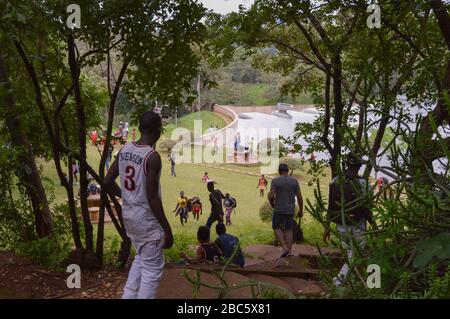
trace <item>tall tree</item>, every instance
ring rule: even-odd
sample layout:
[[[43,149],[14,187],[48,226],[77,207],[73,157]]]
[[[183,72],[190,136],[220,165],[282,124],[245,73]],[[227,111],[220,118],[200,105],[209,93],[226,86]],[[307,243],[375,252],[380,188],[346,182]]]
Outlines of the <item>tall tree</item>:
[[[74,231],[78,222],[73,201],[73,188],[71,180],[67,181],[60,165],[62,156],[80,161],[80,181],[81,211],[85,232],[86,251],[90,254],[94,252],[93,231],[87,205],[87,174],[91,175],[98,183],[102,184],[107,153],[111,140],[111,134],[118,94],[123,89],[131,101],[137,105],[135,117],[147,108],[140,100],[157,97],[173,106],[182,103],[186,94],[191,91],[190,81],[197,73],[199,58],[194,48],[202,43],[204,26],[201,22],[205,9],[195,0],[128,1],[113,0],[109,1],[80,1],[82,21],[80,28],[71,29],[65,24],[67,16],[65,5],[58,1],[43,1],[38,4],[22,2],[14,7],[14,12],[19,12],[24,19],[9,30],[11,34],[9,44],[14,47],[24,66],[34,90],[35,102],[44,123],[61,183],[66,186]],[[91,101],[86,91],[88,71],[92,66],[106,64],[107,76],[103,80],[108,93],[106,139],[98,172],[88,161],[86,149],[87,133],[91,127],[89,121]],[[106,209],[123,240],[122,265],[127,261],[130,243],[125,231],[119,204],[115,197],[102,192],[96,252],[100,262],[103,256],[103,236],[104,214]],[[118,74],[114,74],[113,61],[120,61],[121,66]],[[71,113],[78,121],[70,123],[65,116]],[[119,212],[117,219],[113,214],[110,200]],[[96,105],[97,109],[106,105]],[[77,136],[75,141],[73,133]]]
[[[4,48],[0,44],[0,81],[1,85],[0,90],[0,99],[3,111],[3,115],[9,133],[12,146],[19,149],[20,156],[18,159],[21,163],[21,170],[16,174],[24,185],[30,198],[34,212],[36,232],[39,238],[50,236],[52,232],[52,220],[49,205],[39,172],[28,137],[23,129],[24,125],[20,110],[17,106],[13,88],[10,81],[10,77],[5,60],[5,53]]]
[[[220,50],[220,56],[226,61],[230,58],[236,45],[244,46],[248,53],[255,56],[256,65],[270,71],[281,72],[287,79],[282,88],[283,93],[295,96],[303,91],[312,92],[318,106],[324,112],[314,124],[299,124],[293,139],[286,139],[298,149],[297,139],[301,136],[309,141],[309,151],[324,151],[328,154],[332,175],[337,176],[339,159],[345,149],[351,148],[357,151],[361,148],[364,141],[364,127],[378,125],[378,132],[369,152],[376,158],[380,150],[380,145],[390,118],[386,115],[396,104],[396,96],[401,93],[405,83],[411,74],[417,55],[413,54],[403,54],[406,45],[400,45],[395,33],[390,30],[369,29],[366,24],[367,14],[367,1],[289,1],[259,0],[249,9],[236,14],[231,14],[225,18],[213,17],[210,23],[213,36],[212,45]],[[356,134],[352,134],[350,121],[354,115],[359,119]],[[388,48],[390,59],[384,57]]]

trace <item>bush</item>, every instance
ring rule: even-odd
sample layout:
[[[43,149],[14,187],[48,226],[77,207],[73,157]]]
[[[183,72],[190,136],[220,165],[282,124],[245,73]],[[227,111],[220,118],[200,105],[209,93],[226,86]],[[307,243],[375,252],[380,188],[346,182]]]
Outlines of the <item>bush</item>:
[[[272,221],[273,209],[268,201],[266,201],[260,208],[259,214],[261,221],[268,223]],[[295,208],[295,216],[298,216],[296,215],[298,212],[298,207],[296,203]]]
[[[266,201],[260,208],[259,214],[260,218],[262,221],[267,223],[271,222],[272,219],[273,209],[268,201]]]
[[[280,160],[280,164],[283,163],[288,165],[290,171],[290,175],[292,176],[294,171],[298,169],[302,170],[303,168],[302,160],[291,157],[287,156],[288,157],[285,157]]]
[[[35,224],[35,217],[30,203],[26,195],[26,191],[23,184],[17,182],[16,178],[12,172],[3,166],[0,172],[0,194],[2,198],[7,200],[0,201],[0,249],[6,250],[29,258],[41,265],[53,268],[58,268],[59,263],[62,261],[70,250],[72,237],[71,236],[70,220],[61,207],[56,207],[52,215],[53,223],[53,232],[52,237],[39,239],[36,233]]]
[[[23,256],[28,257],[37,263],[48,268],[56,269],[60,267],[61,261],[69,254],[72,244],[72,237],[69,217],[65,213],[61,206],[57,206],[52,216],[53,218],[53,236],[40,239],[28,240],[20,239],[17,241],[13,252]]]
[[[15,253],[23,256],[28,257],[38,264],[52,269],[56,269],[60,267],[61,261],[66,257],[70,250],[70,242],[62,242],[58,239],[45,237],[46,238],[38,239],[33,241],[27,242],[17,242]]]
[[[178,263],[181,259],[180,254],[182,252],[187,252],[189,247],[189,245],[196,245],[197,243],[196,235],[192,234],[178,233],[180,234],[174,234],[174,244],[170,249],[165,251],[164,256],[165,254],[165,261],[168,262]]]
[[[115,265],[117,262],[119,255],[121,244],[121,240],[120,236],[116,235],[111,235],[113,236],[105,236],[105,241],[104,239],[105,244],[104,251],[104,263],[107,264]]]
[[[173,148],[177,143],[176,141],[169,139],[165,139],[159,143],[159,147],[162,149],[166,149],[169,154],[171,152]]]
[[[13,173],[21,174],[22,170],[17,164],[15,156],[19,153],[15,150],[3,149],[0,148],[0,237],[0,249],[7,250],[14,250],[15,246],[18,241],[28,240],[28,241],[36,239],[35,223],[33,211],[30,201],[26,194],[25,184],[18,182],[17,176]]]

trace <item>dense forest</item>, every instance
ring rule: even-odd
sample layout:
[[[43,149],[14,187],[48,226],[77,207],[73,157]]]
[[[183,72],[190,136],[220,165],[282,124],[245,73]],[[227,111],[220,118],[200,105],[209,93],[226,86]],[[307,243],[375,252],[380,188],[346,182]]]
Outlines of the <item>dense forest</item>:
[[[215,88],[204,90],[203,95],[207,102],[228,105],[256,106],[263,105],[275,105],[279,102],[294,104],[313,104],[313,99],[305,92],[294,98],[287,93],[282,94],[282,86],[286,78],[275,72],[267,72],[255,66],[251,58],[244,58],[233,61],[228,65],[212,71],[210,75],[217,85]]]

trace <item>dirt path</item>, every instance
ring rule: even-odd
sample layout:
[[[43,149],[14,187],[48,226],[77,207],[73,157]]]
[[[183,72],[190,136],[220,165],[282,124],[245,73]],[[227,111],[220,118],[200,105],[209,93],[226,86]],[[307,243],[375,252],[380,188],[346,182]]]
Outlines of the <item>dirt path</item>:
[[[318,297],[325,292],[325,288],[319,281],[319,271],[314,267],[318,264],[314,261],[320,255],[315,247],[306,245],[295,245],[293,249],[294,256],[278,260],[280,253],[280,248],[270,245],[251,245],[244,248],[244,252],[247,256],[245,268],[230,268],[225,274],[224,278],[229,289],[220,289],[220,281],[214,273],[219,273],[222,268],[212,265],[180,265],[170,264],[166,265],[163,277],[156,298],[165,299],[180,299],[205,298],[252,298],[252,291],[248,284],[262,282],[263,286],[269,284],[273,287],[281,287],[274,290],[281,296],[289,294],[308,297]],[[82,272],[81,289],[74,290],[67,288],[66,281],[68,274],[64,273],[48,271],[24,258],[5,252],[0,252],[0,298],[59,298],[82,299],[116,299],[121,297],[126,280],[128,270],[119,271],[111,268],[95,272]],[[196,279],[199,270],[200,281],[210,286],[215,286],[217,289],[201,286],[195,293],[192,284],[186,277]],[[335,252],[325,249],[324,253],[333,255]]]

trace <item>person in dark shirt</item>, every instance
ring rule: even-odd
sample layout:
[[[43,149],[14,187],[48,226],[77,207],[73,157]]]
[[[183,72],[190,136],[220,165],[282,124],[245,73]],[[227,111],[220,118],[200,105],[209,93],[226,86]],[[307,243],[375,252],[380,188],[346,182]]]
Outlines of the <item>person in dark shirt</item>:
[[[239,243],[239,239],[237,237],[230,234],[226,233],[226,226],[222,223],[218,223],[216,226],[216,232],[219,237],[217,238],[215,242],[222,252],[225,259],[230,259]],[[240,248],[240,246],[233,259],[232,263],[241,266],[239,267],[244,267],[245,262],[244,257]]]
[[[175,166],[176,165],[175,156],[173,154],[169,154],[168,157],[169,160],[171,164],[171,176],[176,177]]]
[[[219,222],[223,222],[223,219],[224,213],[222,205],[222,201],[225,197],[221,191],[217,189],[216,191],[214,188],[214,182],[211,181],[207,183],[207,188],[210,193],[209,195],[209,199],[211,204],[211,213],[207,221],[206,225],[209,229],[210,228],[214,222],[218,221]]]
[[[362,249],[366,243],[367,222],[372,223],[371,197],[369,186],[366,180],[359,176],[359,171],[363,164],[359,155],[351,152],[346,156],[345,163],[345,170],[342,178],[335,177],[330,185],[327,217],[323,239],[326,242],[330,240],[331,232],[330,223],[336,224],[336,232],[343,248],[347,254],[346,262],[340,270],[338,275],[333,278],[333,284],[338,287],[344,284],[353,267],[353,260],[358,250]]]
[[[219,263],[221,258],[223,254],[219,247],[214,243],[210,241],[210,229],[205,226],[199,226],[197,234],[197,239],[199,243],[196,252],[196,256],[193,258],[189,257],[185,252],[180,253],[180,257],[189,263],[196,263],[210,261],[208,262]]]
[[[298,181],[293,177],[289,175],[289,168],[285,163],[279,165],[279,174],[280,176],[273,179],[271,184],[269,196],[269,201],[273,209],[272,227],[278,240],[283,248],[283,252],[280,258],[288,257],[291,253],[293,242],[293,233],[295,209],[296,201],[299,207],[298,217],[301,219],[303,216],[303,201]]]
[[[233,210],[236,206],[236,200],[232,197],[231,197],[229,193],[225,193],[225,198],[223,202],[224,204],[226,215],[226,224],[227,226],[231,225],[231,215]]]

